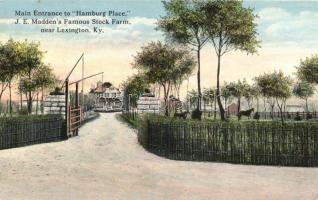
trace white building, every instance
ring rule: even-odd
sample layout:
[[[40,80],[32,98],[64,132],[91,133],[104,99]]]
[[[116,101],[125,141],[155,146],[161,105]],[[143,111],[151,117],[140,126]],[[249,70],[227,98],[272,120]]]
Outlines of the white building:
[[[91,89],[90,93],[94,95],[95,97],[95,110],[98,111],[120,111],[122,110],[123,102],[123,94],[119,89],[114,87],[111,83],[107,82],[103,83],[99,81],[97,84],[96,88]]]
[[[304,112],[305,110],[304,111],[304,106],[300,105],[286,105],[286,112]]]

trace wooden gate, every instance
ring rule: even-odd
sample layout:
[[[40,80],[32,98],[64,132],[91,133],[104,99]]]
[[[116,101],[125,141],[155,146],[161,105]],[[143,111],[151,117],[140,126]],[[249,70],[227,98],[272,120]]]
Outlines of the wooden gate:
[[[69,128],[68,133],[68,137],[77,136],[78,134],[78,130],[82,123],[82,111],[81,107],[77,108],[76,107],[72,108],[70,105],[69,110],[68,126]]]
[[[78,130],[82,123],[83,118],[82,117],[82,110],[79,104],[79,99],[78,82],[75,83],[76,88],[75,93],[75,105],[69,105],[69,101],[68,97],[69,91],[69,83],[67,79],[65,84],[66,106],[66,120],[67,124],[66,131],[66,136],[68,137],[77,136],[78,134]]]

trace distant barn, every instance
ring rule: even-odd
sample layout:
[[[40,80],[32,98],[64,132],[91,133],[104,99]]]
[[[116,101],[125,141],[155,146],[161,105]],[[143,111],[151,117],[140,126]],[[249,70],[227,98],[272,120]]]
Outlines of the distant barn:
[[[227,107],[226,112],[227,110],[227,115],[235,115],[235,116],[239,113],[237,112],[238,110],[238,105],[236,103],[232,103]]]

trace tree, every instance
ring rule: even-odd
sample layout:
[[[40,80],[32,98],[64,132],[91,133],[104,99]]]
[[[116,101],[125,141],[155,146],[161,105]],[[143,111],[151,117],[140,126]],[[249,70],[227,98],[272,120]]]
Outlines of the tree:
[[[314,89],[313,85],[307,82],[303,81],[302,81],[295,84],[293,90],[293,94],[297,97],[305,100],[305,107],[307,113],[308,111],[308,98],[314,95]]]
[[[231,98],[232,97],[232,93],[231,92],[227,86],[229,85],[225,82],[223,86],[221,88],[221,95],[224,101],[224,107],[227,108],[227,104],[228,102]]]
[[[42,64],[35,72],[33,78],[36,85],[37,90],[41,90],[39,91],[37,91],[37,97],[38,95],[38,93],[41,92],[41,100],[43,104],[44,98],[44,93],[45,89],[54,89],[57,85],[57,81],[58,83],[57,77],[54,75],[53,70],[50,66]],[[43,113],[43,105],[41,108],[41,112]],[[37,99],[37,105],[38,103],[38,98]]]
[[[306,103],[306,110],[308,113],[308,108],[307,101],[309,97],[313,95],[313,86],[309,84],[318,84],[318,54],[317,54],[310,57],[308,57],[304,60],[301,60],[300,64],[297,68],[296,66],[298,79],[302,81],[295,86],[293,93],[294,91],[295,96],[299,97],[300,98],[305,99]]]
[[[230,91],[231,95],[237,98],[237,103],[238,105],[237,110],[237,116],[239,121],[241,117],[240,115],[241,99],[244,94],[245,92],[246,94],[246,90],[248,86],[248,85],[245,79],[242,81],[240,81],[240,80],[235,83],[236,82],[232,82],[230,83],[226,86],[229,91]]]
[[[28,113],[31,114],[32,110],[32,103],[37,90],[39,88],[38,83],[36,79],[37,70],[43,65],[42,61],[44,52],[39,49],[40,44],[39,43],[24,41],[22,44],[22,63],[21,61],[22,71],[20,81],[20,91],[21,91],[25,94],[27,99],[27,103]]]
[[[126,81],[122,83],[121,88],[123,89],[124,93],[126,109],[128,108],[128,103],[135,105],[136,105],[137,101],[137,97],[144,93],[150,86],[145,75],[141,74],[136,74],[131,77],[129,77]],[[129,99],[130,102],[126,101]],[[131,98],[129,96],[130,94]]]
[[[184,80],[188,79],[191,75],[194,69],[194,62],[192,57],[184,57],[181,64],[176,65],[176,70],[175,68],[174,73],[171,74],[172,82],[172,84],[175,88],[177,94],[177,98],[180,99],[180,87]]]
[[[213,104],[215,97],[215,91],[211,88],[206,88],[208,89],[204,89],[203,93],[204,105],[205,107],[207,103],[211,108],[212,111]]]
[[[137,53],[135,57],[134,66],[136,68],[144,74],[150,83],[159,83],[163,88],[164,92],[165,114],[167,116],[169,115],[168,100],[171,90],[171,85],[174,83],[176,75],[183,77],[185,73],[189,73],[187,69],[193,69],[194,62],[192,57],[188,51],[183,49],[179,49],[160,42],[151,42],[146,46],[142,47],[142,51]],[[184,69],[180,72],[180,68]]]
[[[21,43],[15,41],[11,39],[4,44],[5,45],[0,45],[0,78],[1,86],[0,97],[0,101],[3,94],[6,89],[9,88],[9,106],[10,114],[12,111],[12,99],[11,95],[12,83],[13,79],[17,76],[22,69],[21,67],[21,63],[23,60],[22,58]]]
[[[198,5],[197,1],[193,0],[172,0],[170,1],[163,1],[164,6],[167,15],[161,18],[158,22],[158,29],[164,31],[168,39],[175,41],[179,43],[193,47],[196,52],[197,56],[197,64],[198,68],[197,75],[198,94],[197,103],[197,110],[200,111],[201,109],[201,99],[202,95],[201,90],[201,66],[200,62],[201,56],[200,54],[201,50],[207,42],[208,39],[203,30],[204,25],[205,17],[202,13]]]
[[[296,66],[297,71],[297,75],[300,80],[310,83],[318,84],[318,54],[316,54],[311,57],[307,57],[305,60],[301,60],[300,64],[297,68]]]
[[[248,84],[246,84],[246,87],[244,92],[243,95],[247,102],[249,109],[253,108],[252,107],[253,102],[254,98],[258,98],[258,88],[252,85]],[[257,111],[258,109],[258,103],[257,104]],[[256,101],[258,102],[258,100]]]
[[[192,89],[193,90],[189,91],[187,99],[188,99],[190,104],[190,108],[194,108],[193,107],[197,101],[198,95],[197,91]]]
[[[0,44],[0,82],[1,86],[0,91],[0,103],[1,105],[1,101],[3,93],[4,93],[8,86],[9,72],[8,74],[7,65],[5,64],[7,61],[7,59],[4,53],[4,49],[2,44]]]
[[[254,84],[250,87],[252,87],[252,94],[254,99],[255,97],[256,101],[256,109],[258,113],[259,111],[259,98],[261,94],[260,92],[260,88],[255,84]]]
[[[278,72],[274,71],[276,72],[266,74],[266,73],[255,78],[257,85],[258,85],[263,96],[267,97],[269,103],[271,107],[271,115],[273,119],[273,113],[275,104],[276,102],[279,109],[281,117],[281,121],[284,122],[284,119],[282,114],[283,110],[283,107],[286,102],[287,98],[289,98],[290,97],[292,93],[291,88],[292,81],[290,77],[283,75],[285,74],[281,71]]]
[[[251,54],[256,53],[260,43],[256,37],[257,33],[256,28],[256,24],[255,20],[256,16],[251,8],[244,8],[241,1],[230,1],[222,0],[214,1],[204,1],[201,5],[201,9],[204,14],[205,18],[205,31],[213,45],[218,59],[217,62],[217,100],[222,120],[225,120],[224,111],[220,96],[220,80],[221,58],[224,54],[233,50],[239,50],[244,51]]]

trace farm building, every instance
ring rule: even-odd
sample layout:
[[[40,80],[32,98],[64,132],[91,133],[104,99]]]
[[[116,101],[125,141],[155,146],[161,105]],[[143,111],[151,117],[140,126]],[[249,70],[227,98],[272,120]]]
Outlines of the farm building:
[[[102,83],[100,80],[97,84],[96,88],[91,89],[90,94],[91,94],[95,96],[95,111],[120,111],[122,110],[123,102],[123,95],[121,91],[117,88],[113,86],[110,82],[106,82]]]

